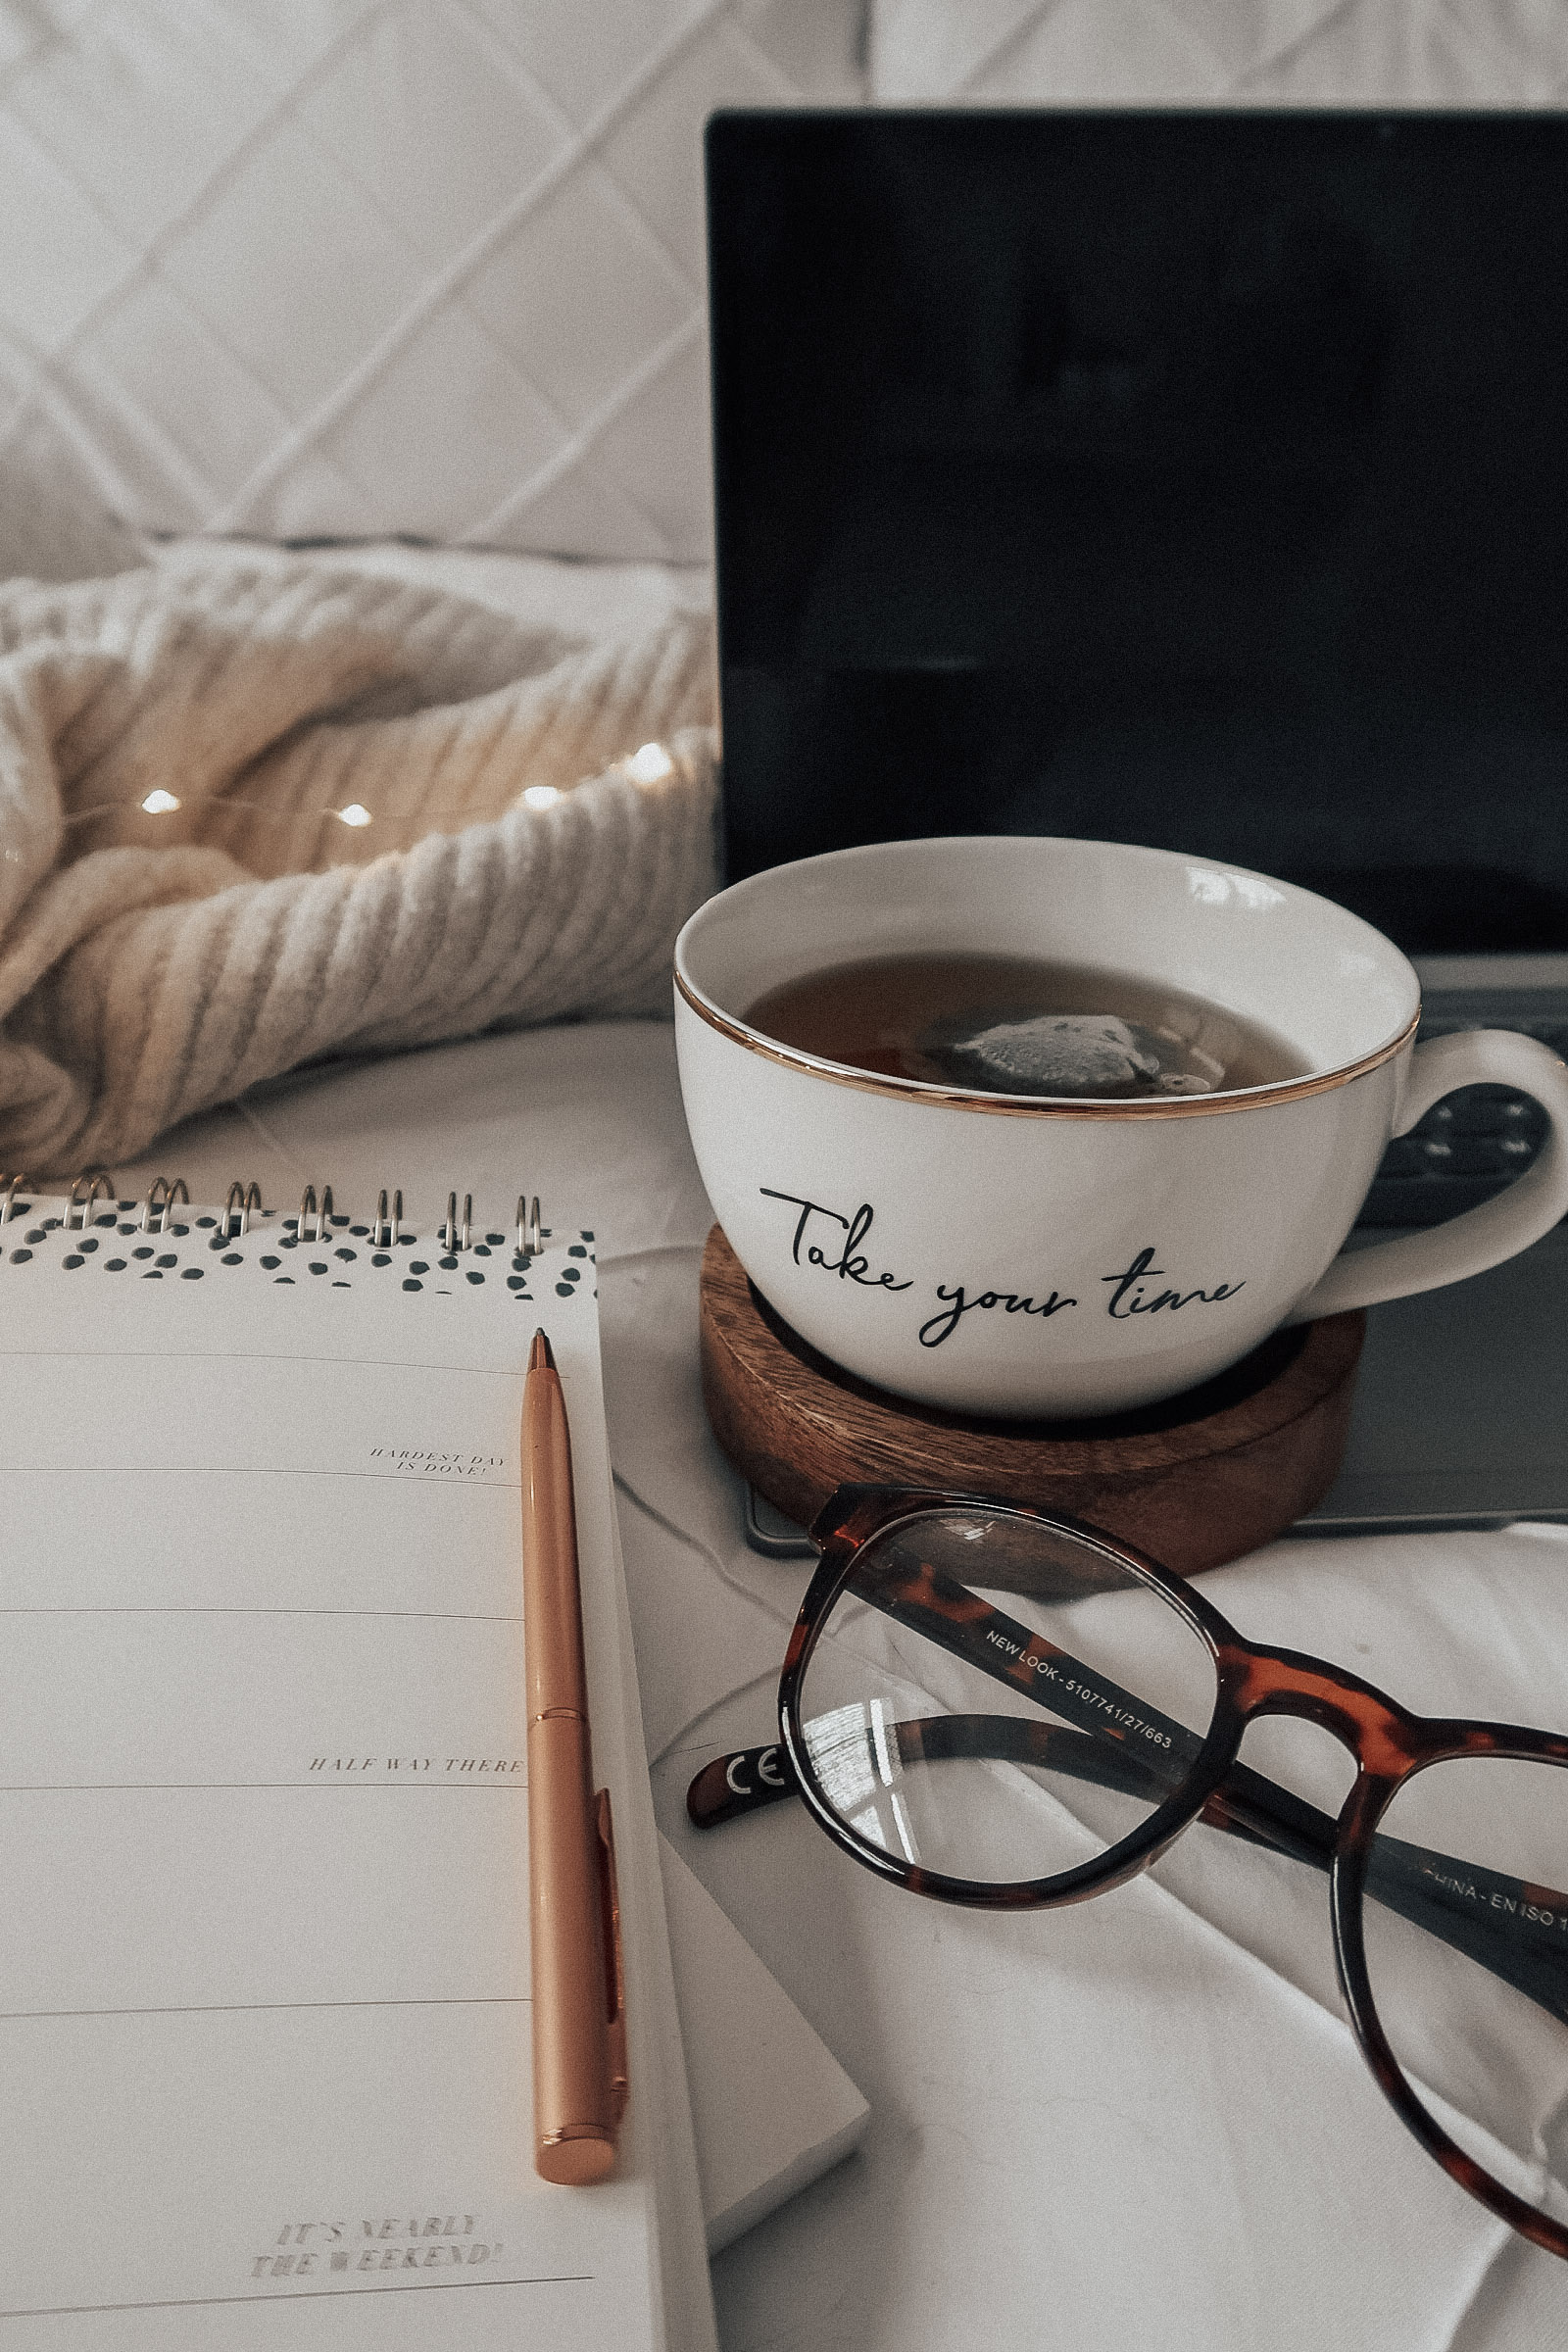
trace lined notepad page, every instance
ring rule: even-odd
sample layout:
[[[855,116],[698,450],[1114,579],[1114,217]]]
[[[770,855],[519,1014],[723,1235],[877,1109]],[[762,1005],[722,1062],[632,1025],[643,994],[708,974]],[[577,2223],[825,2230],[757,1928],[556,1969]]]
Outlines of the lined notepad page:
[[[384,1252],[340,1226],[323,1247],[290,1238],[273,1218],[223,1248],[191,1211],[153,1247],[127,1214],[72,1237],[53,1202],[7,1226],[0,1263],[0,2067],[8,2158],[0,2173],[0,2352],[12,2347],[416,2346],[661,2346],[667,2311],[691,2296],[695,2187],[668,2168],[690,2160],[690,2124],[668,2040],[668,1973],[604,1447],[591,1237],[559,1236],[519,1274],[507,1236],[445,1259],[433,1238]],[[596,1771],[613,1791],[626,1920],[633,2092],[617,2178],[589,2191],[547,2188],[532,2172],[526,1815],[518,1485],[521,1364],[536,1327],[550,1332],[573,1437]]]

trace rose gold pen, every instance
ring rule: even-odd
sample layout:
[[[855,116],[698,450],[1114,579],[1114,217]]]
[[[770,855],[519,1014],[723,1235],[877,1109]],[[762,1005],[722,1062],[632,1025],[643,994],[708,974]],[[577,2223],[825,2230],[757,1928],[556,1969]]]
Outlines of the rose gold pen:
[[[618,1911],[608,1789],[594,1793],[583,1645],[570,1444],[562,1387],[547,1337],[540,1329],[531,1344],[522,1409],[522,1541],[527,1696],[527,1740],[535,2168],[547,2181],[582,2185],[602,2180],[611,2172],[627,2087]]]

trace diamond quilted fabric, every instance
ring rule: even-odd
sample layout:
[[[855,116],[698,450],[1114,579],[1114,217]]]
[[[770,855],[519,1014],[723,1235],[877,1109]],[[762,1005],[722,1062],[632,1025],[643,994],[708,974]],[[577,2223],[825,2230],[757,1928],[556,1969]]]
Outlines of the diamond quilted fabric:
[[[882,103],[1317,106],[1556,106],[1568,84],[1568,11],[1512,0],[1121,0],[1112,8],[1101,0],[871,0],[870,98]]]
[[[713,107],[858,100],[862,0],[0,0],[0,206],[7,231],[0,284],[0,568],[64,578],[133,560],[133,534],[204,532],[278,540],[389,536],[594,557],[691,561],[706,556],[710,536],[701,130]]]

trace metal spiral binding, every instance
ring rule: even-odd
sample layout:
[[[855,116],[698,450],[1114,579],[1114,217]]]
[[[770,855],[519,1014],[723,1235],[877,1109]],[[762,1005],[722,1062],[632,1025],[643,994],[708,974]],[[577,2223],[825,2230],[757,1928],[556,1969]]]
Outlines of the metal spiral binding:
[[[189,1205],[189,1195],[184,1179],[176,1177],[172,1180],[161,1177],[154,1181],[142,1202],[138,1223],[140,1231],[161,1234],[167,1232],[170,1210],[177,1204]],[[74,1186],[71,1201],[74,1203],[77,1187]],[[68,1206],[67,1226],[72,1222]],[[150,1221],[155,1215],[159,1221],[155,1224]]]
[[[100,1199],[119,1206],[113,1172],[94,1168],[81,1173],[71,1186],[63,1224],[66,1231],[87,1231]],[[222,1211],[216,1221],[215,1241],[221,1244],[249,1233],[252,1214],[267,1215],[259,1184],[236,1179],[229,1187]],[[191,1203],[185,1179],[159,1176],[140,1201],[137,1231],[159,1235],[167,1233],[172,1210]],[[296,1226],[298,1241],[327,1242],[335,1211],[331,1186],[321,1188],[318,1203],[315,1185],[305,1186]],[[523,1267],[544,1250],[540,1197],[518,1194],[515,1214],[515,1256]],[[372,1247],[378,1250],[399,1244],[404,1210],[402,1190],[388,1191],[381,1189],[370,1230]],[[472,1194],[465,1194],[460,1217],[457,1193],[452,1192],[439,1237],[449,1254],[472,1248]],[[26,1173],[0,1171],[0,1231],[12,1220],[19,1194],[38,1193]]]
[[[218,1239],[226,1242],[234,1237],[233,1218],[238,1217],[238,1234],[243,1237],[248,1234],[251,1213],[265,1214],[259,1186],[253,1181],[247,1186],[239,1179],[229,1186],[223,1210],[218,1222]]]
[[[518,1195],[516,1208],[516,1252],[525,1266],[532,1256],[542,1253],[543,1240],[539,1196],[534,1196],[530,1202],[524,1195]]]
[[[66,1230],[86,1230],[91,1222],[93,1208],[100,1196],[114,1204],[117,1196],[113,1180],[105,1170],[91,1170],[77,1177],[72,1187],[64,1222]]]
[[[331,1186],[323,1186],[318,1209],[315,1187],[308,1185],[302,1196],[296,1228],[298,1240],[302,1242],[314,1239],[318,1246],[329,1238],[328,1226],[334,1212]],[[314,1236],[308,1231],[310,1220],[316,1218],[316,1230]]]

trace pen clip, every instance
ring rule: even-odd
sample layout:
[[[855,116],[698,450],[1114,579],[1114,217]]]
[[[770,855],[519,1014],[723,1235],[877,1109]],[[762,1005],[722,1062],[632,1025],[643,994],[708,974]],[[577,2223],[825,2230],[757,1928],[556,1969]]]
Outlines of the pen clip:
[[[594,1800],[598,1835],[607,2000],[607,2034],[612,2127],[617,2131],[624,2114],[629,2093],[624,1975],[620,1912],[610,1791],[601,1788]]]

